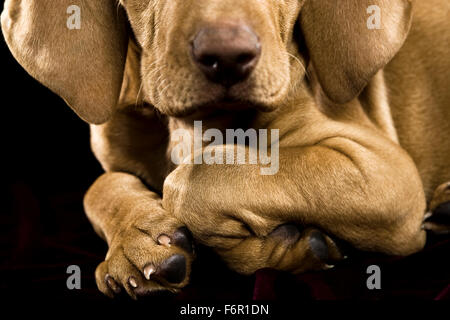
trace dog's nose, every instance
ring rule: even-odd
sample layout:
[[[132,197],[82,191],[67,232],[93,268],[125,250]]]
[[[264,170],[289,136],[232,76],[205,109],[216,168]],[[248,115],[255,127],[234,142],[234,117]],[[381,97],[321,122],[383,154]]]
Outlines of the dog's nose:
[[[212,81],[223,85],[229,87],[235,84],[246,80],[255,68],[261,54],[261,45],[257,35],[247,26],[235,24],[225,24],[223,25],[211,26],[201,29],[196,35],[192,44],[192,49],[193,57],[196,63],[205,75]]]

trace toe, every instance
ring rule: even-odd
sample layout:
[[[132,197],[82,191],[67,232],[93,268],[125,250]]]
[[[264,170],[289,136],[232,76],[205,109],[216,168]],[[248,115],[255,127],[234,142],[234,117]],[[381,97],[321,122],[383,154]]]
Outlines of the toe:
[[[175,254],[163,262],[157,269],[154,275],[158,278],[173,284],[177,284],[183,282],[186,276],[186,260],[184,255],[179,254]]]
[[[121,291],[121,289],[119,285],[116,281],[110,274],[106,274],[104,280],[109,289],[113,291],[115,294],[119,294]]]
[[[95,273],[95,277],[98,288],[102,293],[111,298],[113,298],[115,294],[113,290],[111,289],[106,280],[106,276],[108,275],[108,265],[106,261],[102,261],[96,269]]]

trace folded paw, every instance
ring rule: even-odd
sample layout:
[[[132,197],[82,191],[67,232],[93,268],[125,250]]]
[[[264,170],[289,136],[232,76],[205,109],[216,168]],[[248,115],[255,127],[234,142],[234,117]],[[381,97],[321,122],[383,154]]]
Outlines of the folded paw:
[[[251,274],[261,268],[269,268],[296,273],[312,270],[328,269],[333,261],[342,259],[343,256],[334,241],[327,235],[315,228],[308,228],[303,230],[292,224],[286,224],[285,215],[268,213],[270,210],[264,201],[259,202],[259,207],[247,200],[253,196],[251,192],[237,192],[232,184],[225,184],[225,180],[217,178],[214,183],[209,183],[209,179],[218,173],[211,167],[204,167],[189,165],[183,165],[173,171],[165,181],[163,195],[162,207],[169,212],[191,230],[196,241],[211,248],[218,253],[231,269],[243,274]]]
[[[190,267],[194,257],[193,243],[189,230],[184,227],[167,226],[166,220],[166,232],[159,230],[152,230],[147,223],[130,223],[112,239],[106,259],[96,268],[96,280],[99,290],[110,297],[114,297],[125,290],[134,300],[141,296],[151,295],[163,291],[177,292],[189,282]]]
[[[259,269],[266,268],[272,268],[278,270],[290,272],[295,274],[313,270],[324,270],[332,268],[334,263],[345,258],[344,256],[334,241],[320,230],[313,228],[308,228],[303,230],[292,224],[284,224],[274,229],[271,233],[263,237],[251,236],[239,240],[233,245],[226,248],[215,248],[216,252],[220,255],[230,268],[240,273],[247,274],[251,274]]]

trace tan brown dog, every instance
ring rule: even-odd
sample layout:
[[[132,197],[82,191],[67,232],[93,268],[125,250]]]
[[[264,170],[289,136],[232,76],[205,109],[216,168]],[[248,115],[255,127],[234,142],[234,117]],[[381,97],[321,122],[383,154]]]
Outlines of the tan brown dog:
[[[426,239],[424,228],[444,232],[448,230],[450,186],[450,2],[438,0],[417,1],[397,0],[169,0],[95,0],[7,0],[2,15],[2,31],[15,57],[30,74],[64,98],[79,116],[91,124],[93,150],[106,171],[92,186],[85,197],[85,209],[97,233],[108,242],[109,252],[95,273],[100,291],[112,296],[123,288],[133,297],[157,290],[177,291],[187,284],[194,253],[187,229],[191,231],[196,241],[214,248],[232,269],[247,275],[264,266],[294,272],[329,268],[328,262],[341,259],[342,255],[332,239],[342,239],[359,249],[406,256],[421,249]],[[261,176],[258,165],[173,164],[170,157],[174,144],[170,136],[178,127],[193,131],[193,120],[202,120],[204,128],[256,128],[279,129],[279,173]],[[81,20],[80,30],[66,27],[71,4],[79,7]],[[381,28],[370,28],[368,24],[374,4],[381,15]]]

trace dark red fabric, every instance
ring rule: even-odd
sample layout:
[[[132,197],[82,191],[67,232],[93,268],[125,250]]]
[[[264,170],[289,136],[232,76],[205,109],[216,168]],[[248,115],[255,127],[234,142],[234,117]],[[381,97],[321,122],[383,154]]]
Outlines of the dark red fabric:
[[[450,300],[450,285],[449,285],[441,291],[435,298],[434,300],[438,301],[441,300]]]
[[[260,300],[295,299],[328,300],[353,299],[375,300],[408,298],[434,300],[450,300],[450,261],[448,257],[450,250],[450,240],[445,238],[437,238],[430,235],[429,242],[423,251],[407,257],[389,257],[373,254],[356,253],[345,262],[337,265],[334,269],[322,272],[313,272],[295,276],[287,276],[283,273],[270,270],[261,270],[256,273],[254,293],[254,300]],[[366,271],[368,266],[373,264],[378,265],[381,271],[381,290],[369,290],[366,285],[366,281],[369,276]],[[307,289],[297,290],[305,285]]]

